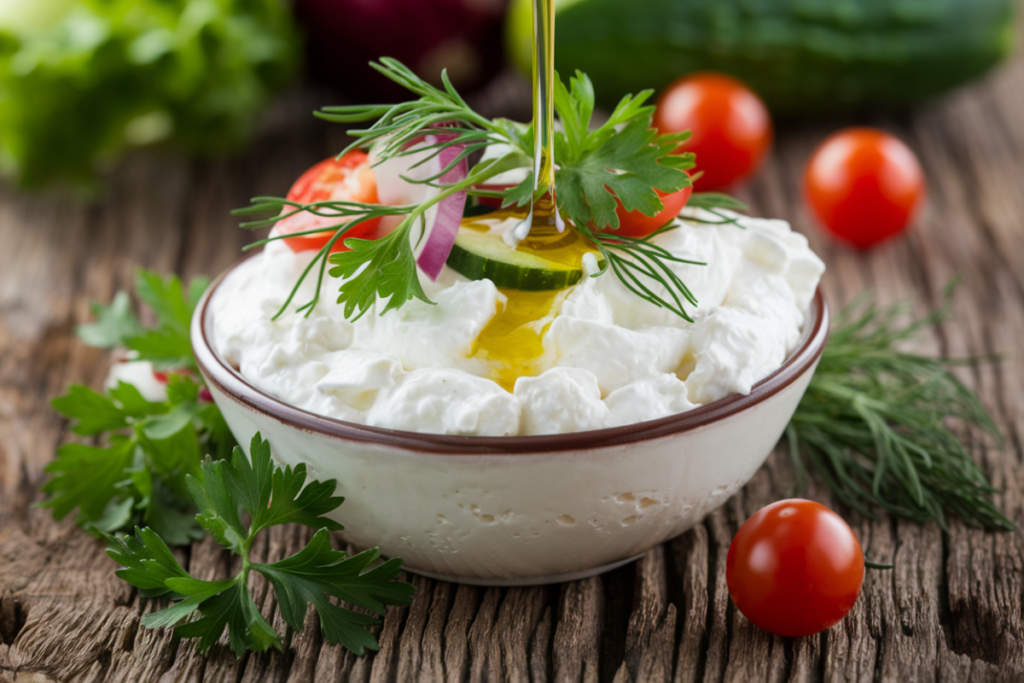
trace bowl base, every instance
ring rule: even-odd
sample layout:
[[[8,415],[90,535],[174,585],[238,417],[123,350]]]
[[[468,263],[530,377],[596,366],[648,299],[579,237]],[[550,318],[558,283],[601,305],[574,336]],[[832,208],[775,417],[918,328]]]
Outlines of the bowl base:
[[[597,567],[579,571],[553,575],[510,578],[495,577],[491,578],[467,577],[448,575],[422,570],[409,566],[403,566],[403,570],[412,573],[438,580],[467,585],[495,587],[520,587],[546,585],[574,581],[587,578],[605,573],[635,561],[647,553],[642,553],[632,557]]]

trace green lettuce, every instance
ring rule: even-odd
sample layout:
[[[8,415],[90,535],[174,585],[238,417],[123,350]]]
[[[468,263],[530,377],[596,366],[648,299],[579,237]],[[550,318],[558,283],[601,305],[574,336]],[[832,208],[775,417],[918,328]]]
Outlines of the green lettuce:
[[[299,60],[299,38],[288,7],[283,0],[32,0],[0,0],[0,170],[27,186],[39,186],[60,178],[78,184],[92,182],[95,171],[107,166],[128,148],[167,142],[191,151],[207,152],[227,149],[244,141],[269,96],[291,78]]]

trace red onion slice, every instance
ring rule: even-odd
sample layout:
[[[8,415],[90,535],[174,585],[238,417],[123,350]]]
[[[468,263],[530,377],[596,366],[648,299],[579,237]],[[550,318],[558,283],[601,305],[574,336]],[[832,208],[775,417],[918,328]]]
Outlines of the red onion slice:
[[[460,191],[445,198],[427,211],[425,233],[422,238],[422,247],[416,263],[432,281],[436,281],[441,272],[452,249],[463,217],[467,195],[465,191]],[[454,145],[441,149],[428,164],[437,164],[435,173],[449,166],[463,150],[463,145]],[[441,185],[451,185],[462,181],[468,176],[468,162],[463,158],[450,170],[442,175],[436,182]],[[426,139],[428,145],[436,144],[443,137],[429,134]]]

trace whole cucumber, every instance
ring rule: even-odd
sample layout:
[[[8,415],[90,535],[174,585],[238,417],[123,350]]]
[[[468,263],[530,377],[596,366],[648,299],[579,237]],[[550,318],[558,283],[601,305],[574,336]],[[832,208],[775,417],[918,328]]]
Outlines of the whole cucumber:
[[[978,76],[1008,55],[1013,47],[1015,0],[556,0],[556,67],[566,76],[577,69],[588,73],[603,104],[612,105],[624,94],[648,88],[661,89],[675,79],[693,71],[712,70],[734,75],[758,92],[777,116],[843,112],[868,108],[898,108],[929,98]],[[515,0],[508,20],[508,48],[514,61],[529,74],[532,36],[531,0]]]

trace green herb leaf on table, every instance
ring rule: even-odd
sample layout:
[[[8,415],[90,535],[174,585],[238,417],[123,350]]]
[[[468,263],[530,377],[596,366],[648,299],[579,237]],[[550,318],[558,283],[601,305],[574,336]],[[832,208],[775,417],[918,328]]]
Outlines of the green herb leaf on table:
[[[209,280],[205,278],[194,279],[186,290],[175,274],[164,278],[154,273],[139,269],[136,279],[136,290],[139,296],[156,313],[158,325],[137,335],[123,339],[124,346],[137,354],[137,360],[149,360],[159,367],[195,369],[189,330],[192,314],[199,299],[209,284]]]
[[[188,477],[188,486],[200,511],[197,517],[202,527],[227,549],[241,557],[241,571],[231,579],[212,581],[196,580],[181,567],[157,533],[150,529],[136,529],[134,537],[111,538],[110,556],[122,565],[117,575],[140,589],[142,596],[167,598],[175,604],[145,616],[142,623],[149,628],[174,628],[177,637],[198,638],[197,650],[207,652],[228,628],[230,644],[239,658],[247,651],[264,651],[272,647],[281,648],[281,637],[260,614],[248,589],[249,571],[261,572],[272,584],[285,622],[296,632],[302,632],[307,606],[312,604],[320,616],[322,631],[329,643],[339,643],[359,656],[378,647],[375,637],[365,628],[380,620],[330,601],[332,597],[381,615],[387,606],[410,603],[415,588],[397,580],[402,560],[393,559],[371,568],[380,555],[376,547],[351,557],[331,547],[329,531],[343,528],[325,515],[340,507],[344,498],[335,496],[336,480],[306,482],[306,464],[282,468],[274,464],[269,443],[258,434],[252,439],[249,458],[236,446],[230,460],[205,460],[198,475]],[[288,558],[269,564],[253,562],[249,553],[257,534],[271,527],[295,522],[318,530],[305,548]]]
[[[386,605],[408,604],[412,596],[412,585],[394,581],[403,563],[398,559],[391,559],[374,568],[366,570],[379,556],[379,550],[373,548],[348,558],[345,553],[331,549],[329,531],[320,529],[305,548],[292,556],[272,564],[254,564],[253,568],[263,574],[273,585],[283,617],[292,630],[301,631],[308,603],[313,605],[321,619],[321,628],[329,643],[339,643],[360,656],[366,649],[377,650],[376,638],[364,627],[380,622],[374,617],[343,608],[328,599],[334,597],[379,614],[383,613]]]
[[[172,545],[182,545],[202,536],[187,489],[185,476],[198,472],[202,456],[227,457],[235,442],[217,406],[200,397],[201,386],[190,369],[196,367],[187,331],[192,312],[208,282],[202,278],[192,282],[186,291],[175,276],[165,278],[140,270],[136,278],[139,296],[154,309],[158,322],[154,328],[144,329],[131,309],[129,295],[120,292],[110,306],[93,306],[98,321],[78,328],[82,340],[104,348],[125,347],[138,359],[155,361],[172,370],[167,376],[167,401],[147,401],[134,385],[122,382],[103,393],[81,385],[72,385],[66,394],[51,401],[54,408],[71,421],[71,431],[79,436],[98,437],[101,445],[70,443],[59,447],[54,461],[45,468],[49,477],[42,490],[48,495],[40,505],[51,508],[59,520],[77,509],[77,523],[98,532],[128,531],[138,524],[148,524]],[[164,340],[169,353],[155,355],[145,353],[153,339]]]
[[[134,313],[130,297],[127,292],[119,291],[110,305],[93,304],[90,309],[97,320],[93,323],[82,325],[77,328],[77,334],[82,341],[90,346],[102,348],[112,348],[123,345],[125,339],[137,336],[142,333],[142,328]]]
[[[879,507],[896,516],[921,521],[934,520],[946,528],[948,511],[956,514],[969,523],[991,529],[1013,529],[1013,525],[991,500],[996,492],[949,425],[952,421],[998,438],[998,429],[978,398],[949,371],[950,362],[899,350],[898,345],[949,316],[949,287],[946,305],[922,318],[901,324],[905,306],[881,308],[857,301],[838,315],[816,371],[786,431],[790,452],[799,474],[805,476],[805,460],[821,475],[832,492],[848,506],[870,517]]]
[[[81,435],[106,435],[107,447],[71,443],[59,447],[56,459],[45,468],[50,477],[42,489],[49,496],[40,504],[54,509],[55,518],[62,518],[78,507],[78,523],[108,532],[131,527],[133,521],[143,521],[157,528],[176,544],[186,543],[200,535],[194,523],[165,525],[170,509],[187,509],[184,475],[198,470],[201,456],[201,440],[208,441],[211,432],[195,419],[202,407],[195,403],[157,403],[145,401],[134,386],[121,382],[105,396],[81,385],[73,385],[65,396],[53,400],[53,406],[72,421],[72,431]],[[154,505],[154,486],[162,486],[160,502]]]
[[[91,308],[97,321],[79,326],[76,331],[80,339],[89,346],[112,349],[120,347],[132,352],[134,359],[153,362],[156,366],[177,369],[196,369],[192,353],[189,330],[192,314],[202,294],[210,284],[208,278],[195,278],[185,288],[176,275],[162,276],[140,268],[135,275],[135,288],[139,298],[153,310],[157,319],[157,325],[144,329],[132,309],[130,296],[125,292],[118,292],[110,305],[94,304]]]

